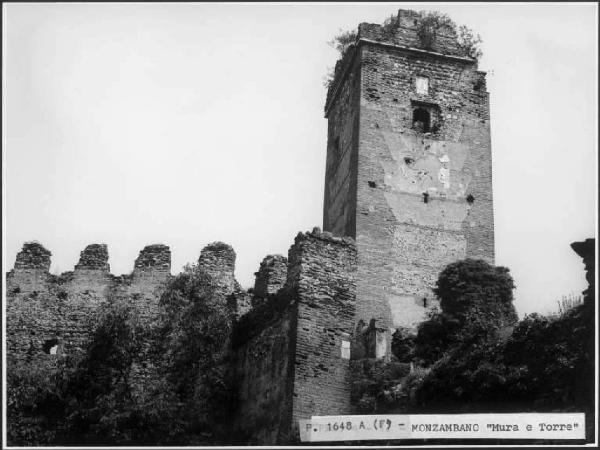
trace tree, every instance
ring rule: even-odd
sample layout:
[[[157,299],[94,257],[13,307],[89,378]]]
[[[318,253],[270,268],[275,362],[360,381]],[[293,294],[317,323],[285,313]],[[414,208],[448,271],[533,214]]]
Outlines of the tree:
[[[7,427],[7,444],[13,446],[45,446],[52,445],[64,424],[64,413],[66,405],[65,394],[66,382],[72,369],[69,365],[69,361],[61,356],[50,359],[43,357],[33,357],[23,360],[7,357],[6,387]]]
[[[501,333],[505,334],[518,320],[513,303],[513,295],[514,283],[507,268],[493,266],[482,260],[466,259],[448,265],[439,275],[434,292],[440,300],[441,312],[434,312],[428,320],[420,324],[415,342],[415,354],[423,363],[430,364],[441,358],[444,353],[456,346],[466,347]]]
[[[69,381],[65,431],[57,440],[65,445],[196,445],[226,442],[233,395],[229,348],[229,337],[231,333],[231,315],[212,278],[195,266],[187,266],[182,273],[170,279],[159,301],[157,315],[151,320],[144,318],[136,307],[129,305],[128,298],[112,301],[102,310],[97,327],[86,352]]]
[[[213,279],[196,266],[187,266],[182,273],[172,279],[160,300],[161,307],[164,312],[158,332],[159,340],[157,347],[163,355],[161,363],[165,377],[171,385],[180,405],[179,419],[189,434],[191,442],[203,442],[215,444],[228,437],[228,426],[234,399],[232,372],[230,368],[230,341],[232,326],[232,316],[224,298],[218,294]]]

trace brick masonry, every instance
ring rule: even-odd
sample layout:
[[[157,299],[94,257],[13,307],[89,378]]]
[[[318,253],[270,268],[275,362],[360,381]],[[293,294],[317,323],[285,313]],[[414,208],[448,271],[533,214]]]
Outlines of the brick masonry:
[[[171,253],[168,246],[160,244],[149,245],[140,251],[131,274],[115,276],[110,273],[106,244],[91,244],[82,251],[78,262],[72,271],[57,275],[50,275],[51,253],[37,242],[24,243],[22,250],[17,256],[14,268],[6,276],[7,352],[11,357],[22,358],[45,353],[45,342],[55,340],[59,342],[59,351],[68,353],[82,351],[93,329],[100,306],[108,302],[122,300],[136,307],[141,320],[150,321],[157,317],[159,299],[167,282],[171,276]],[[242,298],[247,296],[234,279],[235,253],[231,247],[222,243],[212,243],[202,250],[200,260],[212,277],[224,299],[235,293]]]
[[[449,263],[465,257],[482,258],[493,263],[494,249],[491,158],[488,93],[485,88],[485,74],[477,70],[477,62],[465,57],[454,36],[441,33],[429,51],[424,50],[417,36],[417,27],[421,16],[412,11],[399,10],[398,27],[393,34],[386,34],[380,25],[362,23],[359,27],[358,42],[337,66],[334,80],[329,90],[326,110],[329,126],[325,204],[337,211],[352,211],[346,215],[325,211],[324,228],[339,236],[355,229],[358,257],[356,320],[367,322],[374,317],[380,326],[414,328],[422,321],[427,310],[437,303],[431,290],[440,270]],[[413,113],[418,107],[430,113],[431,127],[428,133],[413,124]],[[428,92],[416,92],[417,77],[428,79]],[[352,158],[336,150],[338,140],[351,152]],[[345,180],[346,191],[335,190],[341,179]]]
[[[270,296],[269,295],[277,293],[285,284],[287,276],[287,258],[281,255],[268,255],[261,261],[259,269],[255,274],[255,283],[253,291],[253,301],[255,307]]]
[[[354,317],[356,250],[353,239],[337,238],[316,228],[312,233],[299,233],[289,251],[287,278],[284,286],[255,307],[249,314],[241,319],[238,329],[239,335],[234,341],[240,402],[236,425],[238,435],[243,436],[247,444],[258,443],[263,445],[288,443],[297,438],[297,421],[315,415],[339,414],[350,413],[349,349]]]

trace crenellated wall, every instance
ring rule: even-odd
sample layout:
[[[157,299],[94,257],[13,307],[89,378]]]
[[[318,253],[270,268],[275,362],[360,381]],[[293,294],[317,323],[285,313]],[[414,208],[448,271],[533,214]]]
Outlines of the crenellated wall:
[[[99,307],[113,298],[126,297],[129,302],[136,303],[145,318],[155,315],[161,288],[170,276],[170,249],[163,245],[149,245],[141,251],[132,274],[117,277],[111,274],[108,262],[108,252],[106,244],[90,244],[82,252],[74,270],[57,276],[49,273],[51,252],[38,243],[31,242],[24,244],[16,259],[15,267],[7,275],[7,350],[10,357],[23,358],[32,355],[47,353],[49,343],[57,342],[57,353],[82,351],[93,330]]]
[[[15,266],[6,276],[7,302],[7,351],[10,356],[19,359],[32,355],[48,353],[48,345],[57,341],[57,353],[83,351],[93,329],[99,308],[107,302],[120,300],[135,306],[142,321],[151,321],[157,317],[160,297],[166,284],[171,276],[171,252],[168,246],[161,244],[148,245],[140,251],[131,274],[116,276],[110,273],[108,250],[106,244],[90,244],[82,252],[74,270],[58,275],[50,275],[51,252],[35,241],[24,244],[16,259]],[[212,276],[225,303],[230,295],[235,294],[237,315],[250,308],[250,298],[234,279],[235,253],[231,247],[222,243],[213,243],[203,248],[198,264]]]

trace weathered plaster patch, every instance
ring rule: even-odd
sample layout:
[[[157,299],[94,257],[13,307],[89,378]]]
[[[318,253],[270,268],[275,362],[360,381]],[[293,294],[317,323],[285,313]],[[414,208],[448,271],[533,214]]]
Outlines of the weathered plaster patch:
[[[382,131],[382,135],[393,161],[381,163],[384,170],[384,182],[391,190],[416,194],[428,191],[437,192],[441,197],[457,199],[463,197],[471,179],[470,174],[462,172],[467,153],[467,148],[465,144],[427,139],[413,133],[395,133]],[[410,166],[406,161],[411,160]]]
[[[392,320],[392,325],[395,327],[401,326],[405,327],[414,328],[425,319],[427,308],[421,307],[415,304],[416,296],[408,295],[390,295],[387,299],[391,312]]]

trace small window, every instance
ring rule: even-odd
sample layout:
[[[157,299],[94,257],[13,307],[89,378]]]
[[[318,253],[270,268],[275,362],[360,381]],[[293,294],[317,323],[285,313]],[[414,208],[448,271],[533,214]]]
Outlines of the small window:
[[[430,131],[430,126],[431,120],[430,113],[426,109],[422,108],[416,108],[413,112],[413,127],[416,131],[425,133]]]
[[[44,353],[54,355],[58,353],[59,345],[59,343],[58,339],[49,339],[44,342],[42,349]]]
[[[425,77],[416,77],[416,92],[419,94],[428,95],[429,93],[429,79]]]

